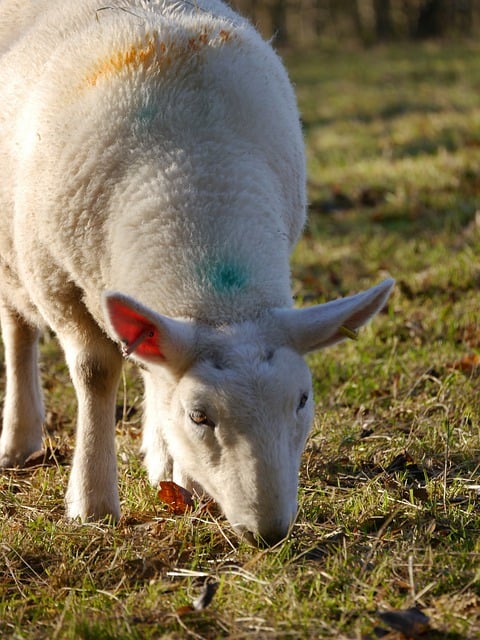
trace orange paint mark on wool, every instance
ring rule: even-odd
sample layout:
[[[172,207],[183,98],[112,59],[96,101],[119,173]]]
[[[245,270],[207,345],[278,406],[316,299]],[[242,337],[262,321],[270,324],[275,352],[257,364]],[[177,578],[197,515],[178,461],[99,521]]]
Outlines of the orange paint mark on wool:
[[[199,35],[189,38],[187,45],[187,50],[196,52],[200,50],[201,48],[209,43],[209,35],[207,31],[202,31]]]
[[[210,44],[215,45],[215,39],[217,44],[223,45],[234,37],[231,31],[221,29],[213,40],[211,35],[206,29],[180,43],[172,42],[168,44],[158,41],[158,33],[153,33],[147,40],[132,45],[125,51],[117,51],[103,60],[98,61],[96,66],[85,80],[86,85],[95,86],[101,77],[120,73],[124,68],[137,68],[142,66],[146,67],[154,63],[160,66],[168,67],[175,63],[181,63],[193,55],[198,53]]]
[[[148,66],[157,56],[158,48],[161,57],[166,50],[165,43],[161,43],[157,49],[157,39],[155,35],[146,42],[139,45],[132,45],[127,51],[118,51],[99,63],[90,76],[86,77],[86,83],[95,86],[99,78],[103,76],[118,73],[126,67],[133,67]]]

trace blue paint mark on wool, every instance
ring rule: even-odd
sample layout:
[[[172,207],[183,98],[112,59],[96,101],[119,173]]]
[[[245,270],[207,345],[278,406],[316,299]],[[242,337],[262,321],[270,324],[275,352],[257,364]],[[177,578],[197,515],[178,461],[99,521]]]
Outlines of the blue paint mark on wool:
[[[137,120],[143,125],[148,126],[153,122],[158,113],[158,107],[155,105],[145,105],[137,111],[135,115]]]
[[[226,293],[243,289],[246,285],[248,280],[245,268],[231,260],[216,260],[206,265],[202,270],[202,275],[210,286],[216,291],[222,293]]]

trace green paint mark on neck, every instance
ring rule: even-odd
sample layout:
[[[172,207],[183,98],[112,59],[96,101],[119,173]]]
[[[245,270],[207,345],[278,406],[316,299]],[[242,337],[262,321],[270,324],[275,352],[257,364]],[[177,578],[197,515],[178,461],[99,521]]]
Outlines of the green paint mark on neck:
[[[238,291],[244,288],[247,282],[247,276],[246,269],[232,260],[216,260],[206,265],[201,271],[203,277],[212,289],[220,293],[225,293]]]

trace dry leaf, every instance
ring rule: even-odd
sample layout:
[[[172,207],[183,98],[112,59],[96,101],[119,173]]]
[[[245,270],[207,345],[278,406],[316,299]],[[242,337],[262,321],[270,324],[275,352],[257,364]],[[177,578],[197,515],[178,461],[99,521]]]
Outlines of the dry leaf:
[[[30,468],[38,466],[53,466],[63,464],[65,463],[67,457],[65,451],[55,447],[56,448],[47,447],[47,448],[39,450],[31,454],[26,460],[23,466],[26,468]]]
[[[175,610],[175,614],[180,617],[196,612],[192,605],[185,605],[181,607],[180,607]]]
[[[194,506],[192,494],[189,491],[172,481],[161,481],[159,485],[158,496],[175,515],[181,515]]]
[[[408,638],[415,638],[425,633],[430,630],[429,618],[417,608],[413,607],[405,610],[395,610],[377,613],[378,617],[387,625],[393,629],[400,632]]]
[[[474,371],[480,364],[480,355],[473,353],[465,355],[463,358],[450,365],[453,369],[468,373]]]

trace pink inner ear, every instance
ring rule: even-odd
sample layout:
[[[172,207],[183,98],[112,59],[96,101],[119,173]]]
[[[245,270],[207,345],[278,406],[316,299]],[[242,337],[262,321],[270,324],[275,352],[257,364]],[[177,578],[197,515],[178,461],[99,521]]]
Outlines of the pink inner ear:
[[[159,346],[159,333],[158,329],[149,319],[122,302],[118,300],[110,298],[108,301],[108,307],[111,322],[115,330],[127,349],[137,341],[142,334],[145,334],[134,348],[133,352],[140,356],[147,358],[151,357],[164,358]]]

